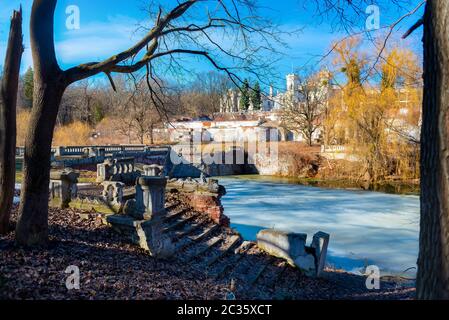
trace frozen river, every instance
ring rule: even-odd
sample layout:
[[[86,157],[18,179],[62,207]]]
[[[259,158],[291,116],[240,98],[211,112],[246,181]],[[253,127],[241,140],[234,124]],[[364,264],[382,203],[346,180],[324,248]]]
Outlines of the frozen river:
[[[226,187],[228,193],[222,200],[226,213],[231,219],[232,226],[238,230],[246,240],[255,240],[258,231],[265,228],[273,228],[308,234],[308,243],[316,231],[323,231],[331,234],[328,262],[331,266],[356,273],[366,265],[378,265],[383,274],[403,274],[405,270],[412,268],[406,275],[413,275],[416,271],[416,263],[418,252],[419,224],[419,197],[411,195],[396,195],[373,192],[326,189],[269,181],[240,178],[220,178],[220,183]]]

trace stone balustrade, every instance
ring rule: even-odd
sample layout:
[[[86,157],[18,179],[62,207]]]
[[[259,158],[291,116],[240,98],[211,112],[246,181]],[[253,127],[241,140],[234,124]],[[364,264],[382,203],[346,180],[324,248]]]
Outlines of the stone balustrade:
[[[101,183],[105,181],[115,181],[122,182],[126,184],[133,184],[140,175],[140,172],[135,169],[135,162],[134,158],[120,158],[111,160],[109,159],[100,164],[97,165],[97,183]]]
[[[109,146],[102,146],[60,146],[52,148],[52,152],[54,153],[56,157],[74,157],[78,156],[80,157],[87,156],[91,157],[112,156],[116,155],[139,154],[150,154],[155,155],[159,154],[163,155],[170,151],[171,147],[168,146],[152,147],[141,145],[131,145]],[[22,146],[18,146],[16,149],[16,156],[20,157],[24,157],[25,148]]]

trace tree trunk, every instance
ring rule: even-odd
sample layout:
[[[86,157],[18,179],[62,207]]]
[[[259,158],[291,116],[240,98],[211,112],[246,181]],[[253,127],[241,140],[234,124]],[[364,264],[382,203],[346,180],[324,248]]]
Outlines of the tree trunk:
[[[48,238],[48,211],[51,151],[51,147],[59,106],[67,84],[62,72],[57,63],[54,47],[53,30],[53,23],[56,0],[34,0],[31,17],[30,28],[30,36],[34,67],[34,81],[33,106],[25,144],[24,171],[18,222],[16,230],[16,241],[19,245],[28,246],[35,246],[44,245]]]
[[[154,145],[154,126],[152,123],[150,126],[149,136],[150,138],[150,144],[153,145]]]
[[[16,143],[16,110],[18,86],[21,59],[23,51],[22,36],[22,10],[14,11],[12,17],[8,44],[5,61],[3,78],[1,82],[0,101],[0,234],[4,234],[8,232],[10,215],[13,203],[15,187],[15,165]]]
[[[449,8],[449,2],[445,0],[427,1],[424,19],[424,85],[422,139],[421,156],[421,215],[420,238],[420,249],[418,261],[417,294],[417,299],[449,299],[449,174],[449,114],[448,110],[449,96],[449,26],[448,22]]]

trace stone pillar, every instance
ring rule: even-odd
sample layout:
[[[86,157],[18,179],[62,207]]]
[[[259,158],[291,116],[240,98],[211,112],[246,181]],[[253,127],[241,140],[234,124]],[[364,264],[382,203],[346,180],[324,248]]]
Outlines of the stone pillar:
[[[143,222],[137,229],[139,237],[140,246],[147,251],[154,257],[159,258],[170,258],[174,253],[174,246],[170,238],[162,233],[162,227],[163,219],[166,213],[165,206],[165,190],[167,183],[167,179],[162,177],[140,177],[137,183],[142,187],[143,195],[143,204],[145,208],[145,214],[144,216],[147,221]]]
[[[313,237],[311,247],[315,249],[316,265],[316,272],[318,277],[320,277],[324,269],[327,255],[327,251],[330,238],[330,235],[326,233],[322,232],[317,232]]]
[[[61,146],[60,146],[56,148],[55,156],[59,157],[64,156],[64,154],[65,148]]]
[[[100,157],[104,158],[106,156],[106,152],[105,148],[99,148],[98,151],[98,157]]]
[[[165,214],[165,190],[167,183],[167,179],[163,177],[142,177],[138,179],[138,184],[142,187],[143,193],[143,202],[145,209],[147,215],[152,218],[162,216]]]
[[[60,199],[60,205],[62,209],[68,208],[72,198],[77,196],[77,186],[79,174],[75,172],[71,171],[52,171],[50,175],[51,182],[52,196],[53,199],[58,198]]]
[[[97,165],[97,177],[96,181],[97,183],[101,183],[109,180],[111,176],[112,166],[114,164],[110,163],[112,162],[108,160],[102,163]]]

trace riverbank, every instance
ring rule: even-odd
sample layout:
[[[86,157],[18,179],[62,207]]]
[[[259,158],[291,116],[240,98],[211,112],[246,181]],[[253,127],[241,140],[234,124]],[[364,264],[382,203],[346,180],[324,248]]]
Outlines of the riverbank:
[[[49,215],[50,242],[48,247],[37,250],[27,250],[14,247],[14,231],[0,238],[0,299],[68,300],[143,300],[166,299],[174,300],[191,299],[207,300],[212,299],[223,300],[230,291],[231,284],[209,276],[207,270],[195,268],[177,260],[166,261],[153,259],[139,248],[126,242],[110,228],[99,223],[96,214],[92,212],[88,213],[70,209],[65,210],[51,209]],[[237,289],[234,293],[238,299],[319,299],[380,299],[384,300],[413,299],[415,292],[414,288],[399,278],[389,279],[382,279],[380,290],[367,290],[365,277],[353,275],[345,272],[327,269],[323,279],[306,278],[295,270],[287,269],[282,281],[277,282],[273,279],[265,279],[244,290]],[[79,266],[80,274],[80,290],[68,290],[65,284],[68,276],[65,272],[68,266]],[[14,208],[12,230],[17,216],[17,208]],[[79,218],[82,212],[85,219]],[[241,283],[236,283],[238,289]]]
[[[372,191],[390,194],[415,195],[420,195],[420,185],[415,181],[387,181],[370,186],[365,183],[362,183],[350,180],[340,179],[326,179],[302,177],[290,177],[271,175],[250,175],[242,175],[232,176],[232,178],[247,180],[292,184],[330,189],[334,189],[366,191]]]
[[[257,173],[264,179],[271,177],[275,180],[283,180],[289,183],[327,188],[365,190],[383,192],[393,194],[411,194],[418,195],[420,191],[419,179],[416,179],[415,174],[408,172],[402,176],[392,175],[386,176],[375,183],[372,183],[365,166],[362,162],[353,160],[337,159],[326,158],[328,154],[322,154],[320,146],[307,146],[303,144],[295,142],[281,142],[276,145],[278,150],[277,157],[274,162],[270,155],[260,155],[256,157],[255,166]]]

